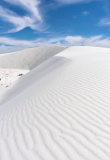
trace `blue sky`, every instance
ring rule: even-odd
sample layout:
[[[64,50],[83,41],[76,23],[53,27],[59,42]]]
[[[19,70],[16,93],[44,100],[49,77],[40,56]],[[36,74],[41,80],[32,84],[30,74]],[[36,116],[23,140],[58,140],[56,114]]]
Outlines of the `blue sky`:
[[[0,3],[0,53],[4,53],[23,49],[33,47],[41,46],[58,45],[69,46],[80,45],[93,46],[106,47],[110,48],[110,1],[108,0],[1,0]]]

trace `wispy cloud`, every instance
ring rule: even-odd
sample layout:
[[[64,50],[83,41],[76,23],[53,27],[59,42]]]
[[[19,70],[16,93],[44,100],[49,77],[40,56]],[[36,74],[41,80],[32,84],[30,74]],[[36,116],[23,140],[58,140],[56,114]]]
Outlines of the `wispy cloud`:
[[[33,47],[34,45],[33,41],[34,43],[34,41],[21,40],[17,40],[13,38],[5,37],[0,37],[0,44],[3,45],[17,46],[22,46]]]
[[[0,53],[4,53],[20,50],[28,48],[36,47],[41,46],[48,46],[52,45],[63,46],[82,46],[80,45],[88,46],[92,46],[103,47],[110,48],[110,38],[108,37],[109,38],[104,38],[103,35],[99,35],[86,38],[88,37],[78,36],[69,36],[63,37],[49,38],[51,39],[45,38],[41,38],[29,41],[25,40],[19,40],[7,37],[0,37]]]
[[[65,38],[65,44],[70,45],[68,46],[75,45],[82,45],[83,41],[84,43],[85,38],[80,36],[68,36],[66,37]]]
[[[100,20],[99,18],[99,25],[102,26],[110,26],[110,1],[108,0],[102,0],[101,2],[103,10],[103,16]]]
[[[0,53],[7,53],[15,51],[17,51],[29,48],[37,47],[42,46],[46,46],[55,45],[59,46],[63,45],[62,42],[63,40],[64,42],[65,37],[55,38],[47,39],[49,38],[41,38],[29,41],[27,40],[18,40],[13,38],[5,37],[0,37]]]
[[[101,20],[100,18],[99,24],[102,26],[110,26],[110,18],[102,18]]]
[[[41,24],[43,20],[42,21],[42,17],[39,10],[39,5],[40,1],[38,0],[30,0],[32,1],[26,0],[14,0],[12,1],[8,0],[4,0],[7,2],[17,6],[24,9],[25,10],[27,14],[23,16],[18,15],[17,13],[6,8],[2,8],[4,7],[0,6],[0,16],[2,19],[3,20],[12,24],[13,26],[13,28],[7,32],[16,32],[21,30],[27,27],[29,27],[34,30],[41,30],[41,28],[40,24]]]
[[[97,35],[99,36],[94,36],[87,38],[80,36],[79,36],[75,38],[74,36],[70,36],[65,38],[65,44],[69,46],[77,45],[92,46],[101,47],[110,48],[110,38],[109,37],[105,38],[104,37],[103,35]]]
[[[40,0],[12,0],[14,1],[8,0],[3,0],[5,1],[12,4],[13,5],[19,6],[20,7],[27,11],[29,13],[30,13],[40,21],[42,21],[42,18],[39,12],[38,4],[39,5],[40,4]]]
[[[83,10],[82,15],[85,16],[89,15],[89,12],[88,11],[84,11]]]

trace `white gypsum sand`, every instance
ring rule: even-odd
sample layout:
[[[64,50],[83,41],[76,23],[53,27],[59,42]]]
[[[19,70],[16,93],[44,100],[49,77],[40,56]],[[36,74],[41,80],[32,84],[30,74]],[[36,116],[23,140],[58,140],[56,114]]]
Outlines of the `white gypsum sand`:
[[[68,48],[58,54],[51,57],[41,64],[34,66],[30,72],[22,76],[7,93],[0,107],[0,160],[72,160],[110,160],[110,88],[110,49],[91,47],[77,46]],[[14,53],[16,58],[19,53]],[[30,67],[23,67],[24,70]],[[11,68],[11,64],[7,66]],[[21,68],[19,64],[17,68]],[[53,48],[54,52],[55,48]],[[5,64],[5,57],[4,62]]]
[[[23,75],[29,72],[30,70],[39,65],[45,61],[52,56],[65,49],[67,48],[65,47],[60,47],[53,46],[49,47],[39,47],[28,49],[21,51],[11,53],[3,54],[0,55],[0,105],[2,101],[7,98],[10,99],[10,87],[14,86],[15,82]],[[14,94],[15,96],[15,93]]]
[[[15,82],[22,76],[28,72],[29,72],[29,70],[25,70],[11,69],[0,69],[0,103],[2,101],[2,97],[4,97],[7,92],[10,88],[10,87],[14,86]]]

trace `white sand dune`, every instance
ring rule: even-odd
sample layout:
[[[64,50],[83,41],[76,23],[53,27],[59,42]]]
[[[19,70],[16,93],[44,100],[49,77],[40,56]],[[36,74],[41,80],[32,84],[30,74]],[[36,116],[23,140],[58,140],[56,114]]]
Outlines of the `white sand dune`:
[[[64,50],[53,56],[42,61],[42,63],[34,59],[34,64],[30,63],[26,68],[22,64],[17,67],[20,69],[32,69],[30,72],[21,77],[9,91],[5,92],[5,96],[0,107],[0,160],[72,160],[110,160],[110,49],[91,47],[71,47]],[[1,55],[0,58],[0,68],[12,68],[11,63],[4,67],[4,63],[6,63],[5,54],[1,64]],[[41,60],[45,56],[48,52],[42,55]],[[8,54],[9,58],[13,57],[12,54]],[[14,53],[15,57],[18,57],[18,53]],[[53,48],[52,53],[55,52],[55,48]],[[22,51],[21,56],[22,58]],[[39,64],[41,65],[34,65]]]
[[[56,54],[65,49],[66,49],[66,47],[62,47],[52,46],[50,47],[39,47],[28,49],[21,51],[5,54],[1,54],[0,57],[0,98],[0,104],[2,100],[3,102],[4,97],[6,97],[5,95],[7,91],[11,90],[10,89],[20,77],[19,75],[21,74],[23,75],[25,74],[42,63],[48,59],[52,56]],[[9,94],[7,95],[8,99],[10,98]],[[15,96],[15,93],[14,94]]]
[[[62,47],[52,46],[50,47],[39,47],[28,49],[21,51],[5,54],[0,55],[0,68],[17,69],[21,69],[30,70],[32,69],[46,60],[50,57],[58,53],[66,48],[67,47]]]

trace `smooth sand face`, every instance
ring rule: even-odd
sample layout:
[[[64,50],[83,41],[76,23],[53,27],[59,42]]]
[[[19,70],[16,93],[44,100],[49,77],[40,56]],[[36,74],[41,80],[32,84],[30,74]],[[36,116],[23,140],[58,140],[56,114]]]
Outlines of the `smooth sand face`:
[[[19,79],[11,90],[7,93],[7,97],[0,107],[0,160],[65,160],[110,160],[110,110],[110,49],[97,48],[93,47],[71,47],[50,58],[46,61],[33,69],[27,74],[26,74]]]

